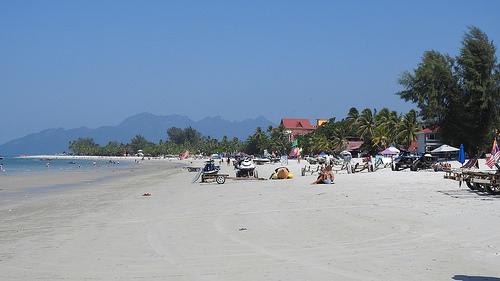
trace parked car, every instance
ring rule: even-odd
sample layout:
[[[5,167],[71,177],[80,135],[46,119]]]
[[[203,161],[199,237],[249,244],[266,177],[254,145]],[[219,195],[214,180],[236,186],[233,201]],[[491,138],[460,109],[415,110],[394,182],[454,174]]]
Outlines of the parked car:
[[[402,152],[394,161],[392,166],[392,170],[397,171],[404,169],[411,168],[415,161],[421,158],[417,155],[409,152]]]

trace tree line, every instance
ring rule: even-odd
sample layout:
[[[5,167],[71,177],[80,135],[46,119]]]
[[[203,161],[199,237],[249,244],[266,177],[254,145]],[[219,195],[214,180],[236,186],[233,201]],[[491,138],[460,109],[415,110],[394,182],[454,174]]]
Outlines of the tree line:
[[[146,156],[150,156],[155,157],[165,155],[177,155],[187,150],[193,153],[199,153],[207,155],[224,152],[235,152],[241,150],[242,143],[237,137],[230,140],[225,135],[220,141],[214,138],[202,136],[198,131],[190,127],[184,129],[173,127],[167,130],[167,140],[161,140],[157,143],[151,142],[141,135],[137,135],[131,139],[129,143],[123,143],[112,141],[103,146],[98,144],[91,138],[80,138],[69,143],[69,148],[72,153],[76,155],[122,156],[135,155],[140,151]]]
[[[416,140],[416,132],[421,129],[421,125],[418,120],[416,110],[411,110],[405,114],[398,113],[387,108],[383,108],[379,111],[366,108],[361,111],[353,107],[348,112],[345,118],[338,120],[331,118],[328,123],[324,124],[316,129],[313,133],[297,137],[299,147],[303,148],[303,154],[316,154],[321,152],[338,153],[346,149],[348,144],[349,140],[362,140],[363,144],[360,150],[373,154],[386,148],[391,145],[398,146],[401,148],[408,148],[412,142]]]
[[[254,134],[248,137],[246,141],[241,141],[236,137],[229,139],[226,135],[220,140],[207,136],[203,136],[196,130],[190,127],[184,129],[173,127],[167,130],[167,136],[166,140],[161,140],[157,143],[152,142],[140,135],[133,137],[129,143],[123,143],[112,141],[103,146],[99,145],[91,138],[80,138],[69,143],[69,148],[72,153],[76,155],[120,156],[135,155],[140,151],[146,156],[178,155],[186,151],[193,153],[206,155],[217,154],[231,154],[242,152],[253,155],[262,154],[264,150],[273,151],[280,155],[285,154],[292,148],[283,127],[274,129],[270,126],[267,131],[257,128]]]

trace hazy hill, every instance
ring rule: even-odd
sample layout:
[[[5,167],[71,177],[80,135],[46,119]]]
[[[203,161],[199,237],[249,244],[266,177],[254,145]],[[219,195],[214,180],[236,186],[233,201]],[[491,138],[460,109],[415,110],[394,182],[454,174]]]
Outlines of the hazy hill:
[[[198,121],[194,121],[187,117],[178,115],[171,115],[161,116],[148,113],[142,113],[127,118],[116,126],[105,126],[93,129],[84,127],[69,129],[58,128],[45,130],[22,137],[8,142],[0,146],[0,155],[43,154],[59,153],[68,150],[68,142],[80,137],[88,137],[93,138],[98,144],[105,144],[110,141],[115,140],[121,142],[127,142],[134,136],[138,134],[142,135],[151,141],[157,142],[161,139],[166,139],[166,132],[169,127],[177,127],[184,128],[190,126],[198,130],[204,135],[219,139],[226,135],[231,138],[236,136],[241,140],[245,139],[259,126],[265,129],[274,123],[262,117],[240,121],[231,121],[225,120],[220,117],[208,117]]]

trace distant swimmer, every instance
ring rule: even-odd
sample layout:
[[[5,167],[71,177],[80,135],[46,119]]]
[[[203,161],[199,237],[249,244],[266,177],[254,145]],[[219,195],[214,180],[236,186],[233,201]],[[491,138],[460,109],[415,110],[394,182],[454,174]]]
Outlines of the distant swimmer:
[[[46,167],[50,167],[50,162],[47,162],[46,165]]]
[[[97,166],[95,165],[97,164],[94,160],[92,164],[93,166]]]

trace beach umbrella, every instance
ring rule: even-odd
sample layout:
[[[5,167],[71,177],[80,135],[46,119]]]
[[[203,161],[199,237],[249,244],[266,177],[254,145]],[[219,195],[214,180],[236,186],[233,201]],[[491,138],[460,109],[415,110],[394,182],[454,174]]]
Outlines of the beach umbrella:
[[[458,157],[458,162],[459,162],[463,165],[465,161],[465,156],[464,147],[462,143],[460,146]]]
[[[445,144],[444,144],[439,147],[431,151],[431,153],[435,153],[450,152],[455,152],[459,151],[459,149]]]
[[[396,155],[400,153],[400,150],[392,146],[391,146],[387,148],[381,152],[379,153],[382,155]]]

